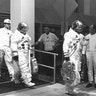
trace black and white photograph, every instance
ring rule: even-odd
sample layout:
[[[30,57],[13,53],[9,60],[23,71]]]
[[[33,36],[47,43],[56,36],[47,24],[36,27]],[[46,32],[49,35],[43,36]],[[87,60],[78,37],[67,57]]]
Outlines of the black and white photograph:
[[[96,96],[96,0],[0,0],[0,96]]]

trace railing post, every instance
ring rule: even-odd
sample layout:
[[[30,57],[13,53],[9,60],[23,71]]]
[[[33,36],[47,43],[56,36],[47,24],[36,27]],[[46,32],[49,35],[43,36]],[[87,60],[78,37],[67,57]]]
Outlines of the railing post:
[[[48,68],[53,69],[53,81],[51,82],[55,83],[56,81],[56,56],[58,56],[58,54],[57,53],[53,53],[40,50],[34,49],[31,50],[33,51],[37,51],[38,52],[50,54],[54,56],[54,66],[53,67],[42,64],[38,63],[39,66],[47,67]]]
[[[54,72],[53,81],[55,84],[56,80],[56,55],[54,55]]]

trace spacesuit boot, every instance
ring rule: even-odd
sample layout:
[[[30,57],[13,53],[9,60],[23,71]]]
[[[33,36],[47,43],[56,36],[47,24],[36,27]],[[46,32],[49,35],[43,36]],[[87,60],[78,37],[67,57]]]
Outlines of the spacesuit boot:
[[[20,84],[20,80],[17,78],[15,77],[17,76],[12,76],[11,78],[12,79],[10,80],[16,84]]]
[[[16,79],[14,80],[15,84],[20,84],[20,82],[17,78],[17,81]]]
[[[26,87],[31,87],[35,85],[35,83],[31,82],[32,80],[30,72],[29,74],[27,73],[28,74],[24,73],[26,74],[22,74],[23,83],[24,83]]]
[[[30,81],[31,82],[25,81],[24,80],[24,84],[28,87],[31,87],[35,85],[35,83],[34,83]]]

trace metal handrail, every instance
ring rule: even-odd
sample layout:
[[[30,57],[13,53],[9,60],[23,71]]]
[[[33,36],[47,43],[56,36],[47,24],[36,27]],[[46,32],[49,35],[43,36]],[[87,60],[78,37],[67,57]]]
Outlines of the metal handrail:
[[[54,66],[53,67],[46,65],[38,63],[39,66],[41,66],[49,68],[53,70],[54,70],[53,77],[53,82],[54,84],[56,80],[55,75],[56,77],[56,56],[58,56],[58,54],[56,53],[48,52],[40,50],[34,49],[30,49],[30,50],[35,52],[36,51],[37,52],[50,54],[54,55]],[[0,83],[0,84],[12,82],[13,81],[7,80],[9,81],[1,82]],[[7,69],[8,68],[2,67],[3,69]]]
[[[34,49],[30,49],[33,51],[35,51],[45,53],[55,55],[59,56],[57,55],[59,54],[50,52],[40,50]]]
[[[50,54],[54,55],[54,66],[53,67],[42,64],[38,63],[38,65],[49,68],[54,70],[53,77],[53,82],[54,84],[56,80],[55,75],[56,77],[56,56],[58,56],[58,54],[56,53],[48,52],[40,50],[35,49],[31,49],[32,51],[36,51],[37,52]]]

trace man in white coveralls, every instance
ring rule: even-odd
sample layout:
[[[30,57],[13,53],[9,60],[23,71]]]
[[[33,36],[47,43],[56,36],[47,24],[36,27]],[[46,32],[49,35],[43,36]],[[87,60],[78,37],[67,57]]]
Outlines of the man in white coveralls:
[[[4,27],[0,29],[0,51],[1,49],[3,53],[4,51],[4,58],[6,65],[7,66],[10,77],[12,77],[13,79],[14,75],[14,70],[12,66],[12,55],[10,47],[11,41],[11,37],[13,33],[12,32],[10,29],[10,25],[11,23],[10,19],[5,19],[4,22]],[[0,74],[1,76],[1,72]],[[0,68],[0,70],[1,70],[1,69]]]
[[[87,61],[88,73],[88,78],[89,82],[86,87],[88,88],[94,86],[96,89],[96,25],[90,25],[89,30],[89,34],[85,36],[85,40],[84,44],[86,48],[85,52],[86,52]]]

